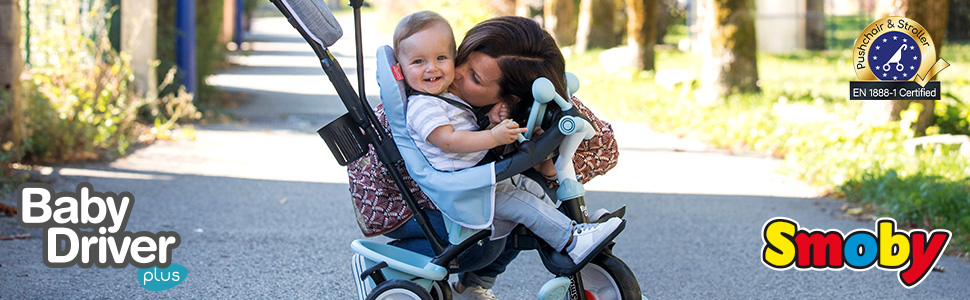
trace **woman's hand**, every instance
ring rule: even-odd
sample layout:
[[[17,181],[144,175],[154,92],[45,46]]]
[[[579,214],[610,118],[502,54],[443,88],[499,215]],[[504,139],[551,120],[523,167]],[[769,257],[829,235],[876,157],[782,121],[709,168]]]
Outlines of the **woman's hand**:
[[[553,181],[557,180],[557,174],[554,163],[553,163],[552,159],[547,159],[534,166],[534,169],[540,172],[547,180],[551,180]]]
[[[493,106],[491,110],[487,114],[489,118],[490,124],[487,129],[490,129],[499,124],[504,120],[508,119],[510,115],[509,112],[509,108],[507,104],[503,102],[499,102]]]
[[[515,122],[509,119],[505,119],[505,120],[493,127],[490,131],[492,137],[497,144],[498,145],[504,145],[509,144],[517,140],[519,134],[528,131],[524,128],[519,128],[519,125]]]
[[[557,174],[554,163],[551,159],[547,159],[534,166],[534,169],[541,173],[547,180],[555,181],[557,180],[556,176]],[[533,135],[533,139],[534,138],[541,136],[544,131],[541,127],[535,126],[537,127]]]

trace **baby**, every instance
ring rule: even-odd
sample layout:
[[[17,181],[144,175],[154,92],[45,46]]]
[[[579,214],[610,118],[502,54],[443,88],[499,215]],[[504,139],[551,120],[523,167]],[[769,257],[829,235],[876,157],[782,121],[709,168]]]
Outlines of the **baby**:
[[[433,167],[441,171],[453,171],[475,166],[483,159],[489,149],[514,142],[519,134],[527,130],[507,118],[509,114],[509,105],[497,99],[484,103],[469,103],[448,92],[455,75],[454,60],[456,45],[450,24],[438,14],[430,11],[419,11],[406,16],[398,23],[394,33],[394,50],[406,82],[411,89],[406,113],[408,133]],[[602,223],[588,224],[576,224],[553,206],[537,183],[523,176],[516,177],[496,183],[495,208],[495,219],[522,224],[559,251],[565,250],[575,263],[586,260],[599,245],[610,242],[609,237],[618,227],[622,221],[616,217]],[[494,105],[489,113],[490,125],[486,130],[480,130],[473,108]]]

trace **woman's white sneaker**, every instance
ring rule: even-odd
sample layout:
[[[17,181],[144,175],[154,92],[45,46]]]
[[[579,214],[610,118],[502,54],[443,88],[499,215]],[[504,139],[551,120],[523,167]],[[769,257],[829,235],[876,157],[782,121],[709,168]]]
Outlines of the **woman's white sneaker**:
[[[459,282],[454,282],[453,287],[453,291],[462,296],[460,297],[454,297],[454,299],[463,299],[486,300],[497,300],[490,290],[477,285],[467,288]]]

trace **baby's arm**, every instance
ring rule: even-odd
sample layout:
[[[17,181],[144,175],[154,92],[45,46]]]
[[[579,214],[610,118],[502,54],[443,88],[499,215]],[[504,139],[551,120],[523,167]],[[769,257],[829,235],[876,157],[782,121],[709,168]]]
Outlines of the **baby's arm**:
[[[517,138],[517,134],[526,132],[526,128],[519,128],[518,124],[510,120],[506,120],[489,130],[475,131],[455,130],[453,126],[449,125],[440,126],[433,130],[427,137],[427,141],[446,152],[455,153],[467,153],[486,150],[502,145],[513,143]]]

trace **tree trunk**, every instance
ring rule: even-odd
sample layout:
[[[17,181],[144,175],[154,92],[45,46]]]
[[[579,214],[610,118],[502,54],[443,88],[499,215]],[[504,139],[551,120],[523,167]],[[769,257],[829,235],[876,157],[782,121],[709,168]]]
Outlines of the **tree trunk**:
[[[545,0],[544,5],[544,18],[545,28],[554,38],[560,47],[574,45],[577,29],[577,15],[576,8],[572,0]]]
[[[595,0],[581,0],[579,10],[579,14],[577,28],[576,42],[574,48],[577,53],[583,53],[590,47],[589,42],[591,32],[593,24],[593,14],[592,12]]]
[[[131,65],[134,75],[134,88],[138,94],[154,98],[157,94],[158,81],[154,63],[156,59],[157,23],[157,2],[153,0],[123,0],[121,4],[121,49],[131,56]],[[226,43],[232,40],[235,25],[233,15],[234,11],[228,11],[223,9],[224,20],[228,19],[230,22],[223,22],[221,37],[220,43]],[[235,0],[227,0],[223,3],[229,5],[235,10]]]
[[[655,70],[655,57],[654,48],[656,40],[656,23],[654,19],[657,13],[657,0],[627,0],[628,30],[628,34],[627,43],[635,49],[634,66],[642,70]]]
[[[616,33],[614,32],[615,12],[616,8],[613,0],[581,0],[577,30],[575,50],[580,53],[586,52],[584,50],[595,48],[610,48],[618,45],[619,43],[616,39]]]
[[[618,34],[616,29],[616,25],[618,12],[622,7],[617,5],[618,2],[614,0],[595,0],[592,12],[592,23],[591,32],[589,38],[589,46],[593,48],[610,48],[615,47],[621,44],[622,40]]]
[[[626,5],[626,0],[613,0],[614,8],[614,25],[613,23],[614,40],[618,44],[615,46],[626,44],[627,32],[628,28],[628,24],[630,16],[628,15]]]
[[[8,163],[19,160],[21,143],[26,136],[26,131],[23,112],[26,108],[25,100],[20,96],[20,76],[24,64],[21,55],[20,43],[21,37],[21,9],[18,0],[0,0],[0,153],[7,153],[9,161],[0,159],[0,175],[5,176],[9,175]]]
[[[677,0],[658,0],[658,6],[656,14],[656,25],[655,44],[664,44],[663,39],[667,32],[667,29],[670,17],[670,12],[673,6],[677,5]]]
[[[806,19],[806,48],[810,50],[825,50],[825,32],[826,28],[825,11],[824,7],[825,5],[825,0],[807,0]]]
[[[718,97],[737,92],[760,92],[758,85],[758,76],[756,55],[757,45],[755,32],[754,11],[752,0],[706,0],[700,1],[698,8],[702,24],[702,29],[707,31],[710,42],[710,48],[706,51],[702,65],[703,71],[701,81],[704,97],[711,98]]]
[[[948,6],[948,0],[932,1],[902,0],[878,0],[875,19],[879,19],[890,16],[904,16],[915,21],[924,27],[934,43],[934,49],[938,58],[942,47],[947,26]],[[924,135],[927,128],[933,124],[935,101],[931,100],[894,100],[890,101],[866,101],[863,105],[863,111],[859,118],[865,122],[877,124],[900,120],[900,112],[907,109],[911,103],[915,102],[923,104],[923,110],[914,124],[913,128],[917,135]]]
[[[970,39],[970,0],[951,0],[948,14],[947,37],[950,40],[963,40]]]
[[[878,0],[875,19],[879,19],[890,16],[904,16],[915,21],[925,28],[927,32],[933,39],[935,50],[938,56],[942,46],[947,27],[947,20],[949,5],[948,0],[930,1],[908,0]]]

